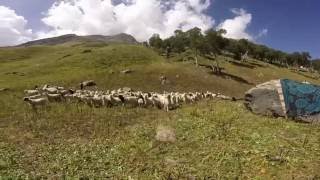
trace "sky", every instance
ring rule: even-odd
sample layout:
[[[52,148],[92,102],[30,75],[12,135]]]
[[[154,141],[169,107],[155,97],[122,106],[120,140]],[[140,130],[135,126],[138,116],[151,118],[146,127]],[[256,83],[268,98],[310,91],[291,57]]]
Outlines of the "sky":
[[[218,29],[222,28],[227,30],[226,37],[237,39],[245,38],[251,41],[288,52],[301,51],[309,51],[314,58],[320,58],[320,0],[270,0],[266,1],[250,0],[0,0],[0,46],[6,46],[19,44],[27,41],[66,34],[71,34],[86,35],[93,34],[112,35],[120,33],[127,33],[133,35],[138,41],[145,41],[154,33],[160,34],[162,38],[170,37],[176,29],[187,30],[196,26],[204,30],[210,28],[214,28]]]

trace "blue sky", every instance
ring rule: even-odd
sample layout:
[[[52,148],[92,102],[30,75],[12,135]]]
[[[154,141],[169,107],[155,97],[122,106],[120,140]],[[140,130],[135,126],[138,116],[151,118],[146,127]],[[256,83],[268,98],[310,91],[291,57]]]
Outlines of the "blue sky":
[[[133,12],[141,10],[141,15],[137,14],[137,19],[143,22],[144,28],[147,32],[143,34],[135,25],[141,23],[136,20],[129,21],[125,20],[121,21],[121,25],[117,22],[107,23],[103,21],[110,21],[104,18],[100,22],[101,26],[95,25],[87,29],[86,21],[82,22],[83,26],[74,26],[69,27],[68,25],[77,20],[64,21],[71,12],[65,14],[60,12],[68,12],[62,6],[58,8],[53,9],[51,15],[47,14],[55,0],[0,0],[0,5],[15,11],[16,16],[22,16],[26,21],[25,26],[25,30],[22,30],[23,38],[17,37],[17,41],[27,40],[32,38],[45,36],[43,34],[59,35],[65,33],[71,32],[87,34],[91,33],[112,34],[122,30],[142,39],[148,34],[158,30],[165,38],[175,26],[169,23],[170,22],[179,23],[179,19],[172,17],[180,14],[182,19],[193,19],[182,23],[191,25],[195,24],[205,28],[212,26],[210,20],[215,22],[214,26],[219,26],[224,27],[222,24],[228,20],[235,20],[236,17],[243,17],[241,27],[236,27],[232,26],[237,22],[232,21],[231,26],[224,26],[230,28],[236,28],[229,31],[238,30],[243,31],[242,36],[252,38],[255,42],[267,45],[271,47],[289,52],[298,51],[307,51],[311,53],[314,58],[320,58],[320,0],[269,0],[265,1],[251,0],[219,0],[209,1],[210,5],[206,7],[207,4],[200,4],[204,1],[196,0],[187,0],[195,3],[191,4],[195,12],[187,12],[191,10],[181,10],[172,15],[167,12],[166,16],[170,16],[172,20],[168,22],[173,28],[166,28],[160,27],[156,24],[152,24],[143,16],[148,16],[147,10],[142,8],[154,8],[151,3],[145,7],[141,7],[144,5],[137,5],[124,10],[118,7],[114,7],[119,13],[118,19],[127,11],[132,10]],[[160,15],[152,17],[157,12],[156,9],[149,15],[151,20],[159,17]],[[0,34],[0,41],[4,39],[3,41],[11,42],[8,36],[1,38]],[[100,30],[98,29],[110,26],[114,27],[107,30]],[[6,31],[7,26],[3,27],[0,26],[0,32]],[[142,2],[151,2],[151,0],[138,0]],[[45,23],[40,19],[48,17]],[[84,9],[88,14],[90,14],[90,9]],[[268,31],[258,36],[262,30]],[[197,14],[203,13],[206,17],[202,17]],[[98,17],[109,15],[101,13]],[[160,0],[152,0],[153,4]],[[184,18],[183,14],[189,15]],[[100,8],[95,7],[98,12]],[[79,0],[84,2],[89,0]],[[124,17],[128,20],[128,15]],[[235,7],[237,10],[232,12]],[[124,23],[127,27],[123,28]],[[32,34],[28,30],[32,30]],[[105,9],[100,10],[105,12]],[[97,17],[92,15],[91,17]]]
[[[251,33],[257,33],[262,28],[267,28],[269,33],[265,36],[257,40],[259,42],[275,48],[290,52],[297,51],[308,51],[315,57],[320,58],[320,0],[268,0],[264,1],[244,0],[216,0],[212,5],[208,13],[212,15],[218,22],[233,15],[227,9],[234,8],[241,8],[245,9],[252,14],[253,18],[248,30]]]

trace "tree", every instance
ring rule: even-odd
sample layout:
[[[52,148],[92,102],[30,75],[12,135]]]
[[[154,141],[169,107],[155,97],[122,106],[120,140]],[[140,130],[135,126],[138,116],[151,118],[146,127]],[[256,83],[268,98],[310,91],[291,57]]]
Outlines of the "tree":
[[[196,27],[192,29],[191,29],[186,32],[187,38],[189,39],[190,47],[193,51],[194,53],[194,57],[196,64],[197,67],[198,65],[198,55],[200,50],[204,50],[203,49],[205,46],[205,40],[201,32],[201,29],[200,29]]]
[[[309,52],[302,52],[301,55],[301,60],[300,65],[309,67],[311,63],[310,62],[312,57],[311,56]]]
[[[221,72],[218,59],[217,60],[217,55],[221,54],[221,51],[226,47],[227,43],[227,41],[221,36],[226,33],[226,30],[222,29],[218,31],[213,30],[215,29],[210,29],[205,32],[205,43],[207,47],[208,48],[202,49],[206,51],[204,52],[209,52],[210,55],[213,56],[216,63],[216,67],[212,65],[212,69],[214,73],[220,74]]]
[[[187,46],[188,46],[189,43],[186,33],[184,33],[184,32],[180,30],[176,30],[174,33],[174,36],[172,38],[172,47],[174,52],[181,53],[185,51]]]
[[[239,41],[232,39],[231,40],[230,38],[229,43],[226,49],[230,52],[234,54],[234,57],[233,58],[237,60],[241,60],[242,56],[243,49],[242,48],[240,44],[239,45]]]
[[[149,44],[151,47],[159,49],[162,48],[163,44],[163,40],[161,39],[159,34],[153,34],[151,38],[149,40]]]
[[[244,56],[248,56],[249,50],[249,44],[250,44],[248,40],[246,39],[240,39],[238,42],[238,50],[241,57],[241,61],[245,61],[247,57]]]
[[[209,49],[210,53],[214,54],[214,56],[221,54],[221,50],[224,49],[227,43],[227,41],[221,36],[226,33],[226,30],[221,29],[223,30],[216,31],[212,29],[210,29],[205,32],[205,38],[207,42],[207,46],[209,46]]]

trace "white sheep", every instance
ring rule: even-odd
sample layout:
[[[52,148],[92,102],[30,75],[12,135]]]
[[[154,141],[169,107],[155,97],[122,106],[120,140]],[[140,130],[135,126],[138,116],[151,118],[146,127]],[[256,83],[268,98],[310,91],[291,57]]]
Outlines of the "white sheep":
[[[170,106],[171,102],[170,104],[171,95],[167,94],[161,95],[162,94],[157,94],[153,96],[153,100],[155,105],[159,107],[164,109],[164,110],[168,112],[170,108]]]
[[[138,103],[139,107],[143,107],[145,105],[144,100],[143,98],[139,98],[138,101]]]
[[[39,94],[39,90],[24,90],[24,92],[27,96],[31,96]]]
[[[105,102],[103,97],[99,95],[95,95],[92,99],[92,102],[93,104],[96,108],[101,107],[105,105]]]
[[[56,87],[52,87],[46,84],[45,86],[44,84],[44,88],[43,86],[42,91],[52,94],[57,94],[58,92],[58,88]]]
[[[26,98],[35,99],[41,98],[43,96],[41,94],[37,94],[35,95],[26,97]]]
[[[96,86],[97,85],[93,80],[90,80],[82,82],[81,81],[80,86],[81,90],[85,88],[86,87],[92,86]]]
[[[52,102],[60,102],[65,98],[60,94],[52,94],[46,93],[46,95],[49,101]]]
[[[132,107],[137,107],[139,105],[138,102],[138,97],[132,96],[124,96],[125,104],[126,104]]]
[[[25,96],[24,101],[29,103],[32,107],[34,109],[36,109],[36,107],[43,107],[47,104],[48,100],[47,98],[30,99],[29,97],[26,97]]]

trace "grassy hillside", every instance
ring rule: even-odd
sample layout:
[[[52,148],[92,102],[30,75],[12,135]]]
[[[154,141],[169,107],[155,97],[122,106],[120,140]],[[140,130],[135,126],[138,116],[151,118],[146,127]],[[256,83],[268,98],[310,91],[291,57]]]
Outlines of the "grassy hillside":
[[[112,89],[127,86],[137,90],[150,91],[211,91],[233,96],[241,97],[245,91],[257,84],[271,79],[284,78],[308,81],[319,84],[318,80],[311,78],[316,75],[305,73],[296,73],[286,69],[252,60],[246,63],[238,63],[225,57],[218,58],[225,69],[223,77],[212,75],[209,69],[202,67],[196,68],[192,61],[181,62],[178,55],[166,60],[150,49],[138,45],[104,44],[92,43],[88,44],[68,44],[61,46],[45,46],[22,48],[0,48],[0,88],[9,88],[9,91],[0,92],[0,175],[6,177],[47,177],[51,178],[72,177],[88,177],[122,179],[164,179],[168,178],[179,179],[195,178],[230,179],[238,178],[247,179],[298,179],[319,178],[320,160],[320,126],[296,123],[288,120],[256,116],[247,111],[240,102],[207,101],[192,105],[185,105],[180,109],[166,113],[156,109],[133,109],[120,107],[109,109],[91,109],[85,106],[78,106],[67,104],[53,104],[46,110],[35,114],[22,100],[22,90],[46,83],[74,87],[83,80],[93,79],[97,82],[100,89]],[[160,125],[172,127],[176,130],[177,142],[172,144],[160,143],[155,140],[156,128]],[[165,74],[170,82],[162,86],[158,77]],[[128,75],[119,72],[129,68],[134,71]],[[202,57],[199,62],[206,65],[210,62]]]

